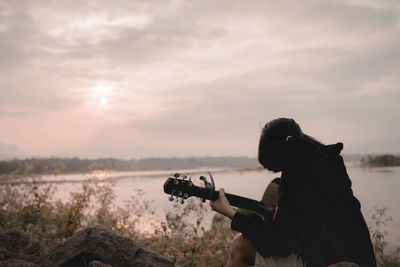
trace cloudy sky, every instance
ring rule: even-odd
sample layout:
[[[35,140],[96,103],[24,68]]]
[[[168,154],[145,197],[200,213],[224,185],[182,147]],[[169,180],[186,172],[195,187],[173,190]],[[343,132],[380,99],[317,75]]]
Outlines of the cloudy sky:
[[[201,156],[240,155],[255,156],[261,127],[268,121],[278,117],[292,117],[299,123],[304,131],[326,143],[342,141],[345,145],[344,153],[400,153],[400,0],[280,1],[258,0],[247,1],[225,0],[198,0],[184,1],[150,0],[142,1],[122,0],[116,1],[44,0],[40,1],[0,0],[0,151],[27,156],[62,156],[139,158],[153,156]]]

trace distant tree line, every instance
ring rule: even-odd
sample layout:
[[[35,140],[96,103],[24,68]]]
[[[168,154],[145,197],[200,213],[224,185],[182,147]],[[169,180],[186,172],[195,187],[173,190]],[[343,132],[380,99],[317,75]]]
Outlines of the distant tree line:
[[[382,155],[378,155],[374,156],[369,155],[361,159],[361,164],[362,166],[373,167],[381,167],[396,166],[400,166],[400,156],[398,156],[390,154],[386,154]]]
[[[84,173],[93,170],[111,170],[122,171],[145,170],[172,169],[199,168],[202,167],[250,167],[258,165],[257,159],[249,157],[212,157],[164,158],[151,158],[126,160],[111,158],[87,159],[81,159],[77,157],[69,158],[58,158],[52,157],[50,158],[39,158],[17,159],[6,161],[0,161],[0,174],[12,173],[22,167],[29,166],[33,172],[44,173]]]

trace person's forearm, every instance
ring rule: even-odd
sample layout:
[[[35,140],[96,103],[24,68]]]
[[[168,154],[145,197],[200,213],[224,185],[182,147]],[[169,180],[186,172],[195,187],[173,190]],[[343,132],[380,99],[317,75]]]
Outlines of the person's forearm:
[[[213,201],[210,202],[210,205],[213,210],[231,219],[232,219],[234,215],[237,212],[230,206],[229,202],[226,197],[223,189],[222,187],[219,191],[219,197],[217,200]]]

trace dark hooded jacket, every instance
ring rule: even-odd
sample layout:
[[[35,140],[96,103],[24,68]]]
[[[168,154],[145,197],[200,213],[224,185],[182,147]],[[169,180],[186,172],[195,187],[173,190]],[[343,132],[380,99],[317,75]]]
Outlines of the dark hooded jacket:
[[[354,262],[363,267],[377,266],[368,228],[360,210],[360,202],[352,195],[351,182],[346,171],[342,157],[339,155],[344,145],[338,144],[325,146],[315,154],[290,159],[282,173],[279,189],[278,209],[275,218],[271,221],[265,221],[259,216],[255,214],[246,216],[237,212],[232,219],[232,229],[243,233],[244,237],[248,238],[263,257],[278,256],[287,256],[292,253],[300,255],[307,266],[325,266],[342,261]]]

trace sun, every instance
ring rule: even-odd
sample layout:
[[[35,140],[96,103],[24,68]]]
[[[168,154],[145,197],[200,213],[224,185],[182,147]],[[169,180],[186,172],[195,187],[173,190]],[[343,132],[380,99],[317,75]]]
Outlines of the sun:
[[[113,96],[113,90],[115,89],[115,85],[111,82],[105,81],[99,81],[95,86],[91,87],[89,87],[87,92],[86,93],[85,97],[87,98],[87,102],[88,108],[94,111],[95,112],[100,112],[109,111],[113,106],[114,99]]]
[[[100,100],[100,104],[103,106],[107,105],[107,97],[103,96],[101,96]]]

